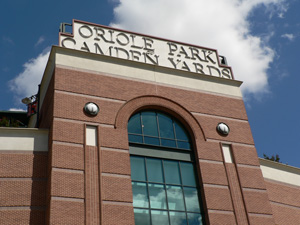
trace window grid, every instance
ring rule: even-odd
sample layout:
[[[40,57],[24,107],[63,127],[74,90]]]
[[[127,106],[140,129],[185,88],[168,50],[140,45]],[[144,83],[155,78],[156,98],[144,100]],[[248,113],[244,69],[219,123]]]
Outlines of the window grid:
[[[160,131],[161,132],[159,120],[159,114],[164,115],[166,114],[155,112],[155,116],[157,127],[158,136],[145,135],[144,128],[143,120],[143,116],[141,112],[139,113],[135,114],[140,116],[139,117],[142,132],[141,134],[137,133],[132,133],[128,132],[128,136],[129,135],[139,136],[142,137],[142,144],[147,144],[145,140],[145,137],[154,138],[158,138],[159,142],[159,144],[158,146],[166,147],[170,147],[171,146],[165,146],[162,144],[162,140],[176,141],[175,142],[176,147],[171,147],[173,148],[183,149],[187,150],[191,150],[191,148],[189,139],[188,137],[188,141],[186,140],[181,139],[177,139],[177,134],[176,132],[175,123],[179,124],[177,125],[182,128],[179,123],[172,118],[170,118],[172,121],[172,129],[174,134],[174,138],[171,138],[161,137]],[[186,143],[190,146],[187,148],[183,148],[178,146],[178,142],[181,142]],[[131,141],[130,142],[135,143],[139,143],[141,142],[137,142]],[[152,144],[155,146],[157,146],[158,145]]]
[[[158,111],[140,111],[132,116],[128,123],[128,138],[131,146],[142,146],[141,151],[136,151],[131,152],[131,158],[136,158],[131,161],[131,172],[133,192],[133,202],[135,215],[136,225],[167,225],[200,225],[204,223],[200,193],[196,176],[195,166],[193,162],[192,144],[191,146],[190,138],[183,125],[174,118]],[[175,155],[165,154],[165,151],[177,153]],[[184,161],[186,154],[190,155],[189,160]],[[157,146],[154,149],[146,146]]]
[[[188,213],[193,213],[202,216],[201,211],[201,209],[199,199],[199,189],[197,185],[197,181],[195,186],[183,184],[181,164],[182,162],[178,161],[168,160],[158,159],[161,163],[162,168],[163,182],[159,182],[149,181],[148,174],[147,159],[151,159],[150,157],[132,156],[131,157],[143,158],[144,163],[145,177],[146,181],[136,180],[132,179],[132,182],[143,183],[147,184],[146,185],[148,203],[148,207],[133,207],[136,209],[143,209],[148,211],[149,213],[150,220],[150,224],[152,224],[152,215],[151,211],[154,210],[159,211],[163,211],[167,213],[169,224],[171,224],[171,221],[170,212],[176,212],[185,213],[186,224],[189,224],[188,215]],[[152,208],[151,204],[150,195],[149,184],[156,184],[163,185],[166,201],[166,209]],[[167,185],[172,186],[180,187],[182,192],[182,196],[184,207],[185,210],[183,210],[169,209],[169,199],[167,191]],[[180,184],[176,184],[168,183],[166,182],[165,171],[165,165],[164,161],[168,161],[177,162],[178,164],[179,172]],[[186,199],[185,194],[184,187],[195,188],[196,188],[198,194],[197,199],[199,203],[199,211],[188,211],[186,203]],[[195,170],[194,173],[195,175]]]

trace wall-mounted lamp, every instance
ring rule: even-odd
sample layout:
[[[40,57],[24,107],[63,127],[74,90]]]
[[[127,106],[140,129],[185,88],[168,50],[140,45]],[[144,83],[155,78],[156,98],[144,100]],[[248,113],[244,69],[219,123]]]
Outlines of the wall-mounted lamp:
[[[98,105],[92,102],[89,102],[85,104],[84,109],[85,113],[86,113],[91,116],[95,116],[99,113],[99,109]]]
[[[32,95],[31,97],[26,97],[21,100],[22,103],[27,105],[31,103],[36,101],[37,97],[36,95]]]
[[[226,124],[222,122],[217,125],[217,130],[219,134],[226,136],[229,134],[230,130],[229,126]]]
[[[26,105],[27,105],[27,115],[28,117],[32,115],[37,113],[38,109],[38,102],[37,95],[33,95],[30,97],[26,97],[21,100],[22,103]]]

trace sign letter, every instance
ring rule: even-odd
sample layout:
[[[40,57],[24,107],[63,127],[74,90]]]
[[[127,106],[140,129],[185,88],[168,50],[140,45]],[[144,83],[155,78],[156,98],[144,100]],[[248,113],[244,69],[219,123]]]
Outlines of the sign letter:
[[[167,43],[169,46],[169,55],[174,55],[173,51],[174,52],[177,51],[177,45],[176,45],[173,43]]]
[[[80,27],[79,30],[79,34],[84,38],[89,38],[91,37],[93,33],[92,29],[88,26],[86,25],[84,25]]]

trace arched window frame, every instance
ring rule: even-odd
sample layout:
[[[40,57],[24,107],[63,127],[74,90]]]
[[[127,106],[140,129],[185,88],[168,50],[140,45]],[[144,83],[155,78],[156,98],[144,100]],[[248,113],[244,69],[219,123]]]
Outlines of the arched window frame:
[[[128,125],[128,130],[129,142],[134,143],[138,143],[148,145],[152,145],[156,146],[173,148],[185,150],[191,150],[191,145],[190,138],[184,127],[175,119],[171,117],[166,114],[159,111],[151,111],[142,111],[135,114],[130,118]],[[133,126],[130,125],[133,124]]]
[[[157,161],[161,160],[163,171],[163,175],[165,178],[164,164],[171,162],[178,162],[179,168],[180,179],[183,180],[182,168],[181,168],[184,163],[188,163],[193,164],[193,169],[195,181],[195,187],[189,187],[185,184],[181,184],[171,185],[166,182],[156,185],[164,185],[166,189],[166,196],[168,196],[167,192],[167,187],[178,187],[184,190],[190,188],[197,189],[198,193],[197,196],[197,200],[199,204],[200,210],[199,214],[202,218],[202,223],[195,223],[190,220],[189,216],[198,214],[192,211],[189,211],[185,208],[185,211],[178,211],[167,208],[167,210],[160,209],[161,212],[167,212],[169,224],[173,224],[171,213],[185,213],[187,224],[191,225],[198,224],[204,224],[203,207],[200,199],[199,182],[198,182],[195,168],[194,155],[192,149],[191,138],[182,124],[174,118],[162,112],[155,110],[149,110],[145,111],[141,111],[131,116],[128,123],[128,128],[129,146],[131,159],[139,159],[145,162],[145,171],[147,170],[148,160],[155,159]],[[158,134],[156,137],[160,141],[155,144],[145,141],[145,137],[152,136],[143,131],[143,122],[142,118],[144,113],[154,113],[156,118]],[[160,115],[166,116],[172,120],[174,131],[174,139],[171,138],[176,144],[172,146],[162,144],[165,137],[161,134],[159,116]],[[141,130],[141,132],[131,132],[130,123],[132,122],[132,118],[137,117],[135,116],[139,115]],[[147,180],[143,181],[135,180],[132,175],[133,193],[137,183],[143,184],[141,183],[147,184],[148,200],[152,198],[149,193],[150,189],[149,184],[154,182]],[[176,130],[175,126],[178,126],[183,129],[186,137],[185,140],[177,139]],[[137,207],[134,205],[135,210],[149,210],[150,222],[149,224],[154,224],[150,215],[154,211],[159,211],[158,209],[154,209],[149,206],[149,208]],[[178,145],[178,141],[184,141],[189,144],[182,147]],[[139,137],[139,141],[133,140],[131,135],[135,135]],[[187,207],[186,199],[184,201],[185,207]],[[132,172],[137,169],[132,168]],[[144,175],[147,177],[148,171]],[[131,166],[134,164],[131,161]]]

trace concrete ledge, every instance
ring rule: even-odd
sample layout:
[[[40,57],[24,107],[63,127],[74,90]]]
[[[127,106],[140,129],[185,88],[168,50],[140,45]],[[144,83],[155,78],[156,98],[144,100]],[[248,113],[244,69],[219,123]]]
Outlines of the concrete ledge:
[[[263,159],[259,159],[261,169],[263,174],[263,177],[268,179],[293,185],[300,186],[300,168],[294,167],[280,163],[274,162],[269,160]]]
[[[0,130],[0,150],[10,151],[38,151],[47,152],[48,150],[48,135],[49,131],[47,129],[27,128],[7,128],[1,127]]]
[[[241,81],[223,78],[180,70],[170,68],[162,66],[154,65],[107,56],[98,54],[85,52],[61,47],[53,46],[51,52],[49,59],[50,62],[55,61],[55,66],[59,66],[84,71],[105,74],[124,78],[144,81],[164,85],[168,85],[200,91],[218,94],[233,97],[242,98],[240,87],[242,83]],[[46,79],[44,75],[43,80]]]

